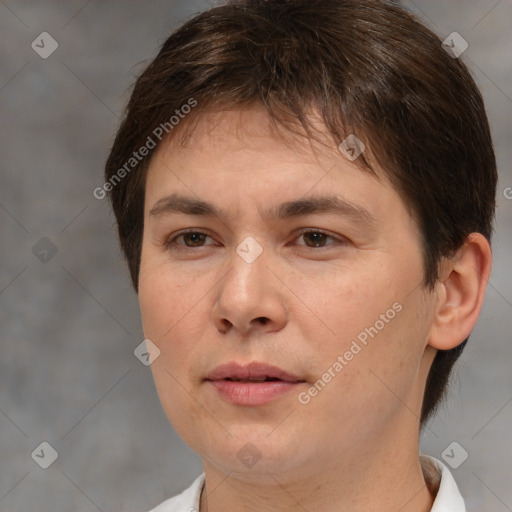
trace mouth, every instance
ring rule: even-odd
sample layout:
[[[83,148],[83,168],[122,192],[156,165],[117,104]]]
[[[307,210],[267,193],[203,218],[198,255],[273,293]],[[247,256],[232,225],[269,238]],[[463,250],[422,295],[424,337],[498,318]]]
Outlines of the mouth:
[[[277,367],[263,363],[253,362],[247,365],[242,365],[233,362],[218,367],[208,374],[204,381],[212,385],[222,399],[235,405],[242,406],[256,406],[266,404],[294,390],[306,381],[298,376]]]
[[[282,380],[274,377],[268,377],[262,376],[264,377],[256,377],[244,379],[230,378],[230,377],[223,379],[223,380],[235,382],[250,382],[254,383],[261,382],[267,382],[278,381]]]
[[[207,375],[205,380],[213,381],[224,380],[236,382],[266,382],[279,381],[296,383],[301,382],[305,382],[305,380],[296,375],[275,366],[260,362],[254,362],[244,365],[235,362],[231,362],[217,367]]]

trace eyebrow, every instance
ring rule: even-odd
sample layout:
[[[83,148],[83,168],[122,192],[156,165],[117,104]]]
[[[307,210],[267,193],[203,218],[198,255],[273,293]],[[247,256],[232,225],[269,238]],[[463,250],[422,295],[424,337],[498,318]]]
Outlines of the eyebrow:
[[[269,208],[266,213],[268,217],[282,220],[290,218],[320,213],[331,213],[346,217],[357,223],[365,224],[370,227],[376,227],[377,221],[369,211],[362,207],[335,195],[330,196],[319,196],[306,198],[285,202]],[[149,215],[155,217],[167,214],[180,214],[213,217],[222,217],[223,211],[212,203],[199,199],[182,195],[177,193],[173,193],[158,200],[150,210]]]

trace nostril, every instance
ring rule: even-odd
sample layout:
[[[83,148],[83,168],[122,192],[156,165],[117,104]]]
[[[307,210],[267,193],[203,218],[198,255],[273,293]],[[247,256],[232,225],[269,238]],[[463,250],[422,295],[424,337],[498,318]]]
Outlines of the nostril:
[[[268,318],[264,317],[260,317],[256,319],[258,320],[258,321],[264,325],[268,322]]]

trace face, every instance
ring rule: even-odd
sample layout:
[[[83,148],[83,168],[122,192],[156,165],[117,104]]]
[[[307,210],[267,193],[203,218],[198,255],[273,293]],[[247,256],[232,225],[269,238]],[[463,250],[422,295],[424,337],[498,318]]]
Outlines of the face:
[[[427,348],[435,300],[421,285],[423,275],[419,231],[401,199],[381,173],[378,178],[360,170],[334,146],[328,148],[293,134],[286,141],[273,132],[262,109],[204,114],[184,147],[175,138],[158,148],[147,174],[139,295],[144,333],[161,352],[151,366],[162,406],[175,429],[207,465],[251,479],[270,471],[286,475],[317,473],[341,461],[357,461],[385,443],[406,443],[415,436],[427,371],[432,359]],[[279,380],[253,382],[266,376]]]

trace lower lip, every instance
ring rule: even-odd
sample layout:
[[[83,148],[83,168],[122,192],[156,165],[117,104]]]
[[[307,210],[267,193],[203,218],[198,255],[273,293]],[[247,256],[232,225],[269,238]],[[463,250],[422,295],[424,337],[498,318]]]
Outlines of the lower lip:
[[[221,397],[235,405],[252,406],[262,405],[267,403],[296,389],[302,383],[298,382],[272,381],[256,383],[220,380],[209,381],[217,390]]]

